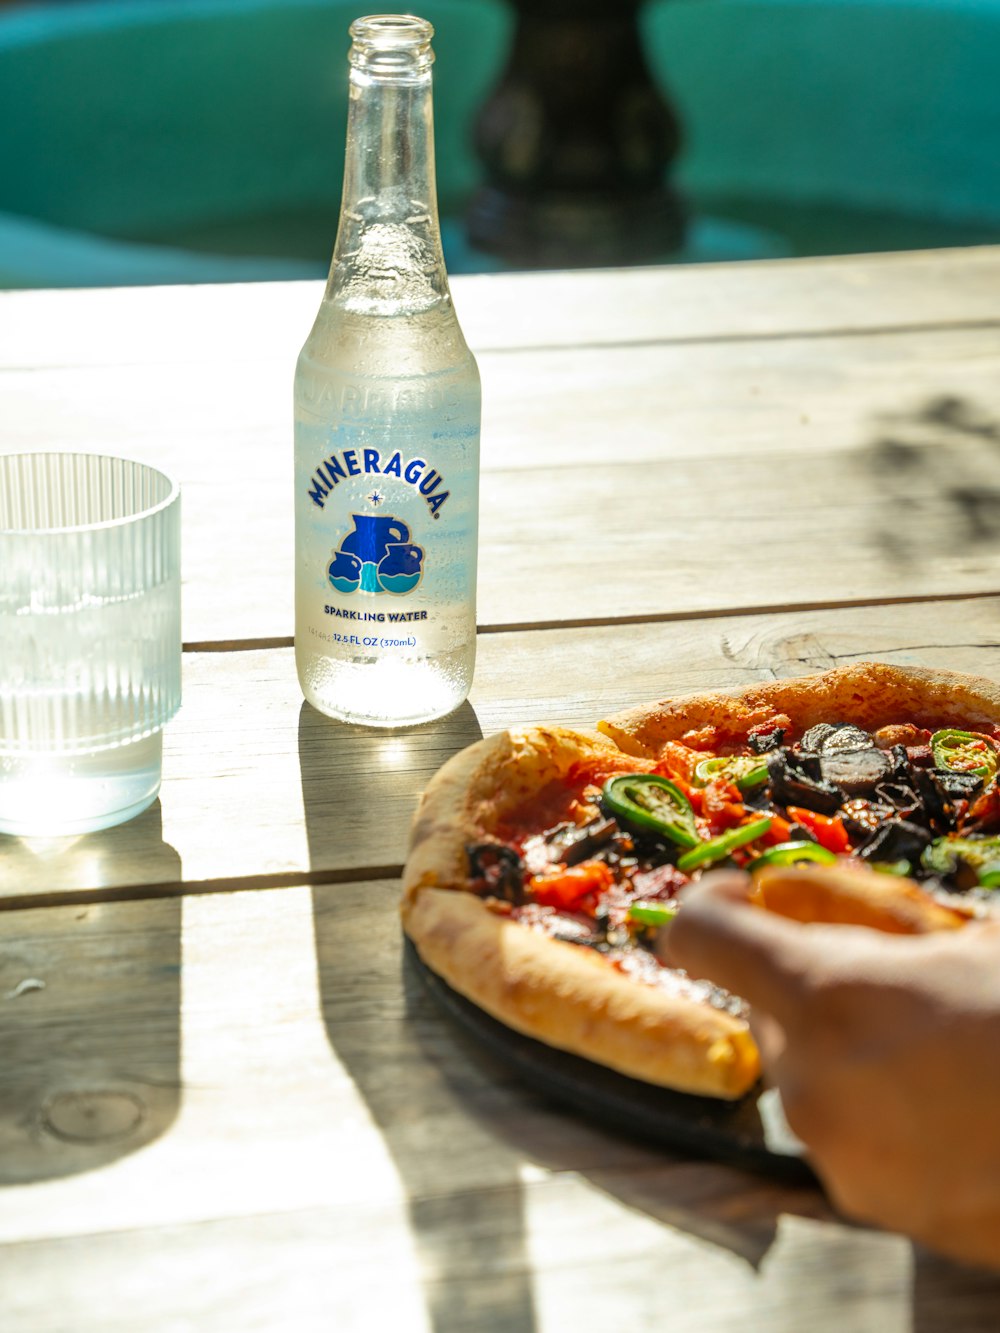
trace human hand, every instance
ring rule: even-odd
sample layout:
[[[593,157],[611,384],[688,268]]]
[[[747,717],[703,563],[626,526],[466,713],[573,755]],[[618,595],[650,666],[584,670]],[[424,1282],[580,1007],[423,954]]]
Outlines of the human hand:
[[[889,935],[861,927],[795,923],[749,903],[749,878],[738,872],[716,872],[686,893],[681,911],[662,935],[660,951],[666,962],[717,983],[747,999],[767,1078],[780,1089],[788,1124],[807,1147],[810,1160],[835,1203],[847,1216],[897,1230],[960,1260],[1000,1267],[1000,923],[973,923],[960,930],[916,936]]]

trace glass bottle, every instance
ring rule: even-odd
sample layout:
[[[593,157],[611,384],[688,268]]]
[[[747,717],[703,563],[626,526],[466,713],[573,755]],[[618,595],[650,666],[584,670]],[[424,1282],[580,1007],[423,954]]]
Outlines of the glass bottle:
[[[478,370],[454,312],[441,246],[434,175],[430,24],[412,16],[382,15],[357,19],[351,26],[348,130],[342,206],[330,275],[319,312],[298,359],[295,378],[295,490],[296,664],[305,699],[325,714],[354,723],[391,727],[428,721],[453,711],[468,695],[474,667],[481,394]]]

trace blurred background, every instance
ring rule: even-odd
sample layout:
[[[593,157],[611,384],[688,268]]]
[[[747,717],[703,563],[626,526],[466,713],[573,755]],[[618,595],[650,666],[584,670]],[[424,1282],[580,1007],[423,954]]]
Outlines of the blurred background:
[[[435,107],[438,183],[446,256],[452,272],[646,263],[686,263],[1000,242],[1000,0],[427,0],[416,8],[436,26]],[[334,0],[0,0],[0,288],[272,279],[323,276],[329,263],[339,209],[346,117],[348,24],[364,9]]]

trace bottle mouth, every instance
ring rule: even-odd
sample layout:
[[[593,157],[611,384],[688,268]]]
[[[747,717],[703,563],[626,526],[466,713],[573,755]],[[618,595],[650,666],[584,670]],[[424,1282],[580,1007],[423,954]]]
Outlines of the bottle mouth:
[[[349,32],[353,42],[349,57],[351,66],[376,73],[410,73],[429,68],[434,58],[431,46],[434,30],[430,22],[413,15],[381,14],[358,18],[350,26]]]

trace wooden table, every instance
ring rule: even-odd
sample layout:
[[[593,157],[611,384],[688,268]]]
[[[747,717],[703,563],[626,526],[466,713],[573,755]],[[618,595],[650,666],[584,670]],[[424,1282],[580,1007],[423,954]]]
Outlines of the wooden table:
[[[819,1192],[642,1145],[550,1103],[452,1026],[402,959],[396,886],[414,799],[432,772],[456,749],[515,720],[590,723],[607,710],[660,695],[796,674],[863,657],[1000,674],[1000,248],[712,268],[476,277],[454,282],[461,318],[481,363],[485,392],[479,666],[470,702],[445,722],[389,735],[337,726],[302,705],[292,663],[290,383],[293,363],[320,297],[316,284],[15,294],[0,297],[0,411],[4,449],[76,447],[127,453],[171,470],[184,485],[185,704],[167,733],[162,799],[133,824],[66,844],[0,843],[0,1321],[5,1333],[176,1333],[181,1330],[431,1330],[435,1333],[618,1330],[951,1333],[1000,1327],[1000,1278],[967,1271],[835,1218]]]

